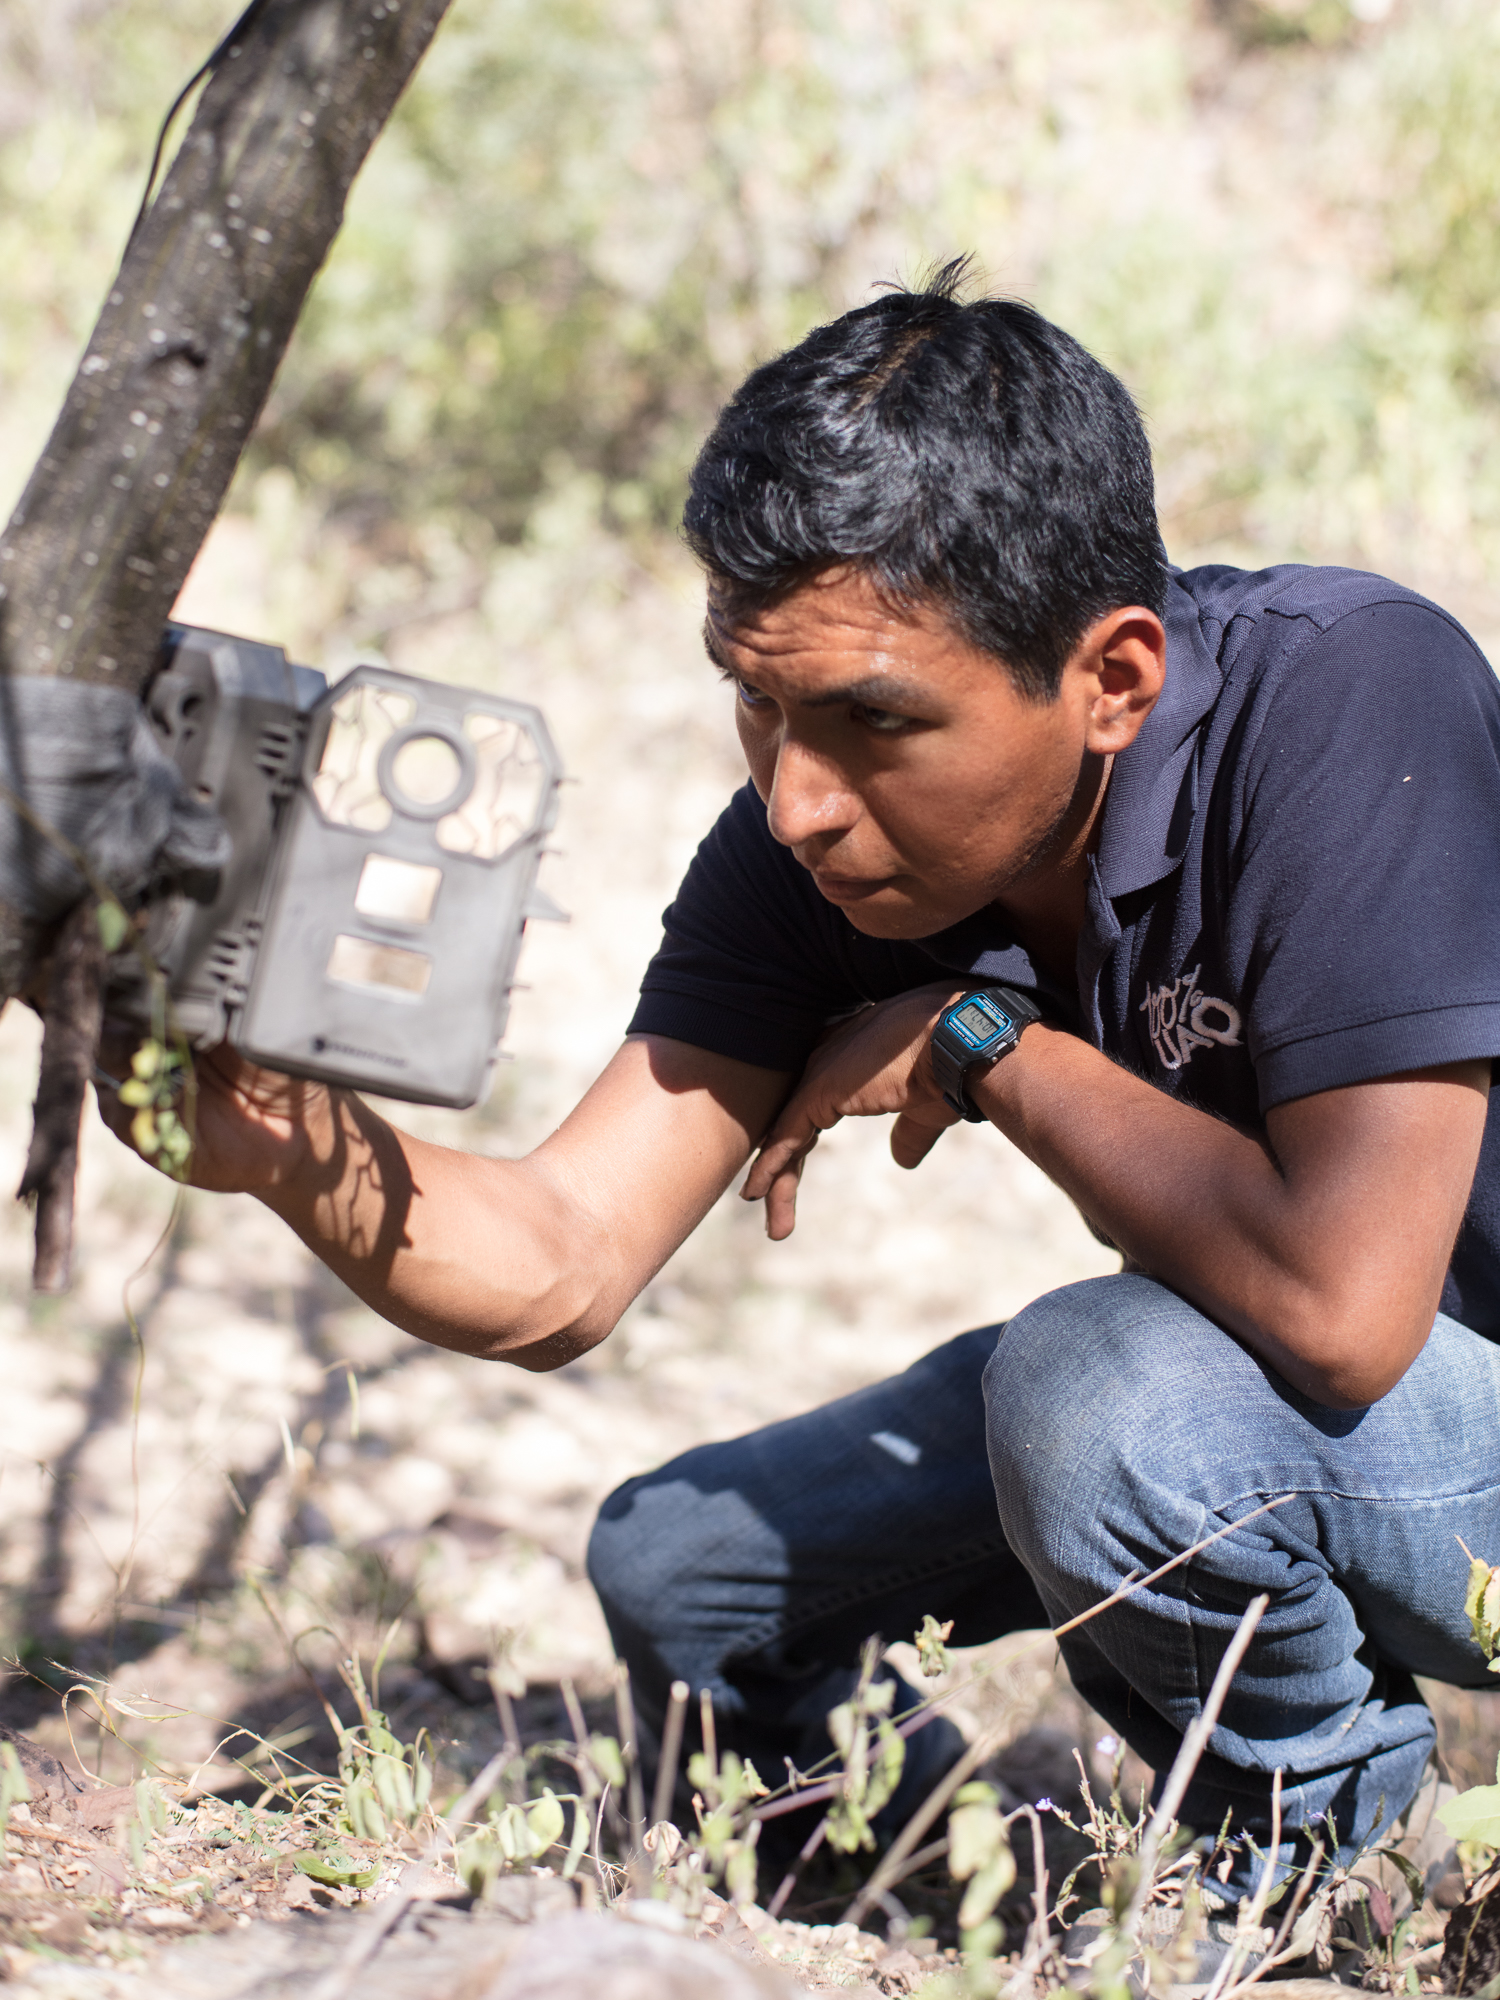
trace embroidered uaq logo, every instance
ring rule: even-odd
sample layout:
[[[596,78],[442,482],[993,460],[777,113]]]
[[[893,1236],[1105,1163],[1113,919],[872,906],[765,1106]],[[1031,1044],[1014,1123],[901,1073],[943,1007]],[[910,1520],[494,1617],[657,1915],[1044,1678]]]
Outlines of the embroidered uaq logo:
[[[1150,1037],[1161,1063],[1173,1071],[1190,1063],[1194,1049],[1217,1045],[1239,1046],[1242,1042],[1240,1013],[1231,1003],[1204,994],[1198,985],[1201,963],[1166,986],[1148,987],[1140,1009],[1147,1014]]]

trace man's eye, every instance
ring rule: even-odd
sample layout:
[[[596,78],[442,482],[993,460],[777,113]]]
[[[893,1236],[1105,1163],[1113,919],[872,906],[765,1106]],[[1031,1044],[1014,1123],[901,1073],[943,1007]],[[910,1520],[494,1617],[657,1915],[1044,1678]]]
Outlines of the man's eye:
[[[865,704],[855,704],[852,710],[853,717],[868,728],[879,733],[896,733],[906,727],[909,719],[901,715],[876,707]]]
[[[734,676],[726,675],[735,689],[737,700],[746,707],[755,708],[765,706],[768,698],[746,683]]]

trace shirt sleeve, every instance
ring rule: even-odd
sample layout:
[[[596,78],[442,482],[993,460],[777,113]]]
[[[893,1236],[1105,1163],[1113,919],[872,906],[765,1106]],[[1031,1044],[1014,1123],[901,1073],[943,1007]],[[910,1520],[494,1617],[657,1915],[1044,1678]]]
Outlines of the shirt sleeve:
[[[648,967],[629,1032],[662,1034],[761,1067],[798,1073],[826,1024],[863,1001],[841,933],[839,914],[820,896],[806,871],[770,836],[763,803],[748,784],[732,800],[699,848],[675,899],[664,915],[664,942]]]
[[[1350,612],[1294,652],[1283,675],[1258,700],[1230,844],[1232,882],[1229,926],[1242,961],[1247,1035],[1263,1113],[1283,1101],[1416,1067],[1500,1055],[1500,686],[1473,642],[1436,609],[1407,601],[1378,604]]]

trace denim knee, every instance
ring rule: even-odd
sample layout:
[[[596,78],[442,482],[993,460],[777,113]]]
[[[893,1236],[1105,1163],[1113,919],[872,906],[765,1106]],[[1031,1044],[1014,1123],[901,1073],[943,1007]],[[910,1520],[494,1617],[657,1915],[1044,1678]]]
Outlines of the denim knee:
[[[662,1498],[652,1492],[651,1474],[627,1480],[605,1499],[593,1526],[586,1551],[586,1570],[600,1601],[617,1649],[623,1654],[672,1630],[681,1617],[680,1595],[694,1571],[692,1525],[697,1516],[691,1507],[663,1507]],[[670,1518],[652,1518],[670,1512]]]
[[[1157,1520],[1157,1528],[1194,1535],[1202,1510],[1186,1498],[1199,1484],[1193,1453],[1183,1447],[1184,1430],[1200,1439],[1206,1454],[1217,1449],[1232,1379],[1241,1367],[1255,1365],[1228,1336],[1164,1286],[1143,1276],[1123,1274],[1070,1285],[1040,1298],[1010,1320],[984,1375],[990,1461],[1001,1517],[1012,1546],[1043,1587],[1047,1572],[1073,1567],[1079,1547],[1096,1539],[1102,1513],[1117,1513],[1129,1495],[1155,1515],[1180,1513],[1180,1521]],[[1171,1453],[1163,1449],[1163,1411],[1171,1402]]]

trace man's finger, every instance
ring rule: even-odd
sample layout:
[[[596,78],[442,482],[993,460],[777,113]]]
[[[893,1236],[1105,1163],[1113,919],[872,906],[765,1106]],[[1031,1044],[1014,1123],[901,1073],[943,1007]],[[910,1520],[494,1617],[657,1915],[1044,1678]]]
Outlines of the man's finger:
[[[904,1113],[897,1116],[892,1129],[890,1141],[891,1154],[897,1165],[908,1170],[913,1169],[923,1161],[942,1134],[954,1120],[934,1124]]]
[[[796,1198],[801,1166],[800,1160],[796,1165],[777,1174],[767,1193],[765,1207],[767,1236],[773,1241],[783,1241],[791,1235],[795,1227]]]
[[[742,1198],[751,1201],[767,1197],[776,1179],[789,1170],[795,1179],[800,1173],[802,1163],[821,1135],[817,1127],[783,1134],[773,1132],[756,1155],[741,1191]]]

